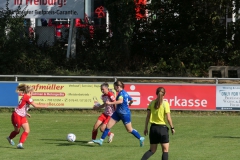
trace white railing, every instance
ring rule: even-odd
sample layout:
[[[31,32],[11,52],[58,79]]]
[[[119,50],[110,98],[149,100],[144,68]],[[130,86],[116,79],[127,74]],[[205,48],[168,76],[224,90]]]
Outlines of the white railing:
[[[0,75],[0,78],[14,78],[16,82],[17,82],[19,78],[56,78],[63,79],[67,78],[78,79],[114,79],[114,81],[118,80],[119,79],[134,79],[157,80],[211,80],[215,81],[215,84],[218,84],[220,80],[223,80],[236,81],[240,80],[240,78],[216,78],[198,77],[139,77],[121,76],[63,76],[45,75]]]

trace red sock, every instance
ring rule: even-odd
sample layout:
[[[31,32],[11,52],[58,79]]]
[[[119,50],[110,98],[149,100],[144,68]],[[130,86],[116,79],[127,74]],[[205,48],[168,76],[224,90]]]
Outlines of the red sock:
[[[112,135],[111,134],[110,130],[108,133],[108,136]]]
[[[98,130],[96,130],[92,132],[92,139],[95,140],[97,136]]]
[[[13,130],[10,134],[9,138],[12,139],[18,134],[20,133],[15,131],[14,132]]]
[[[24,143],[25,142],[28,135],[28,132],[23,132],[22,134],[19,142],[22,143]]]

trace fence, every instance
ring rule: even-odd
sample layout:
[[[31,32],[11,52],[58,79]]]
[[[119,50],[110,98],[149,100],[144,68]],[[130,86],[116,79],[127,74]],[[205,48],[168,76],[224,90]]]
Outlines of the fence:
[[[63,76],[45,75],[0,75],[0,78],[13,78],[14,81],[19,81],[19,78],[37,78],[41,79],[42,78],[61,79],[112,79],[115,81],[119,79],[130,80],[184,80],[198,80],[202,81],[205,80],[209,81],[213,81],[216,83],[214,84],[219,84],[219,81],[228,81],[229,83],[231,82],[235,82],[240,80],[240,78],[212,78],[202,77],[204,78],[198,77],[138,77],[120,76]]]
[[[7,78],[7,81],[0,81],[0,107],[15,107],[21,97],[15,91],[16,87],[21,83],[26,83],[32,86],[35,90],[33,97],[34,103],[44,104],[48,104],[50,108],[72,108],[91,109],[93,105],[93,99],[97,99],[101,95],[100,88],[101,83],[109,79],[110,88],[113,89],[113,85],[111,81],[121,80],[125,82],[125,89],[133,99],[135,101],[129,109],[146,109],[150,101],[156,98],[155,91],[157,87],[164,86],[168,93],[163,98],[170,103],[172,110],[206,110],[210,111],[227,110],[233,110],[240,111],[240,89],[239,82],[240,78],[210,78],[188,77],[135,77],[113,76],[63,76],[41,75],[0,75],[0,79]],[[49,80],[56,79],[60,79],[60,81],[40,81],[45,79]],[[89,82],[91,78],[94,82]],[[73,79],[77,79],[74,83]],[[77,80],[81,78],[81,82]],[[175,82],[171,83],[170,84],[171,80]]]

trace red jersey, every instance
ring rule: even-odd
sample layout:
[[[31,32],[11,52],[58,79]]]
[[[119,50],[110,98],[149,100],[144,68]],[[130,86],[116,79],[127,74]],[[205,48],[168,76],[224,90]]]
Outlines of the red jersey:
[[[112,102],[116,100],[115,99],[114,93],[113,93],[109,91],[108,94],[103,94],[101,97],[101,98],[105,104],[106,101],[108,101]],[[109,115],[107,116],[111,116],[115,110],[114,105],[106,105],[104,112],[104,114]]]
[[[19,115],[23,117],[26,117],[27,112],[29,108],[29,105],[32,104],[33,100],[29,95],[26,94],[25,93],[19,102],[18,107],[15,108],[15,112]]]

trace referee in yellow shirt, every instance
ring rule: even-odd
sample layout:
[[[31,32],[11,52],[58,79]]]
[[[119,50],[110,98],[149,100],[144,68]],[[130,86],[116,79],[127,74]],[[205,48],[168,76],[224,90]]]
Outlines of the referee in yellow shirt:
[[[162,148],[162,160],[168,160],[169,140],[169,136],[168,131],[169,129],[166,124],[166,120],[167,120],[169,125],[170,125],[172,134],[176,133],[175,132],[174,128],[170,114],[170,109],[169,104],[168,102],[163,100],[164,96],[166,92],[164,88],[163,87],[159,87],[156,91],[157,98],[155,100],[151,101],[147,109],[147,115],[145,124],[145,128],[144,132],[145,136],[148,135],[148,127],[149,121],[151,124],[149,136],[150,142],[150,150],[147,151],[143,156],[141,160],[146,160],[150,157],[156,152],[158,144],[160,143]]]

